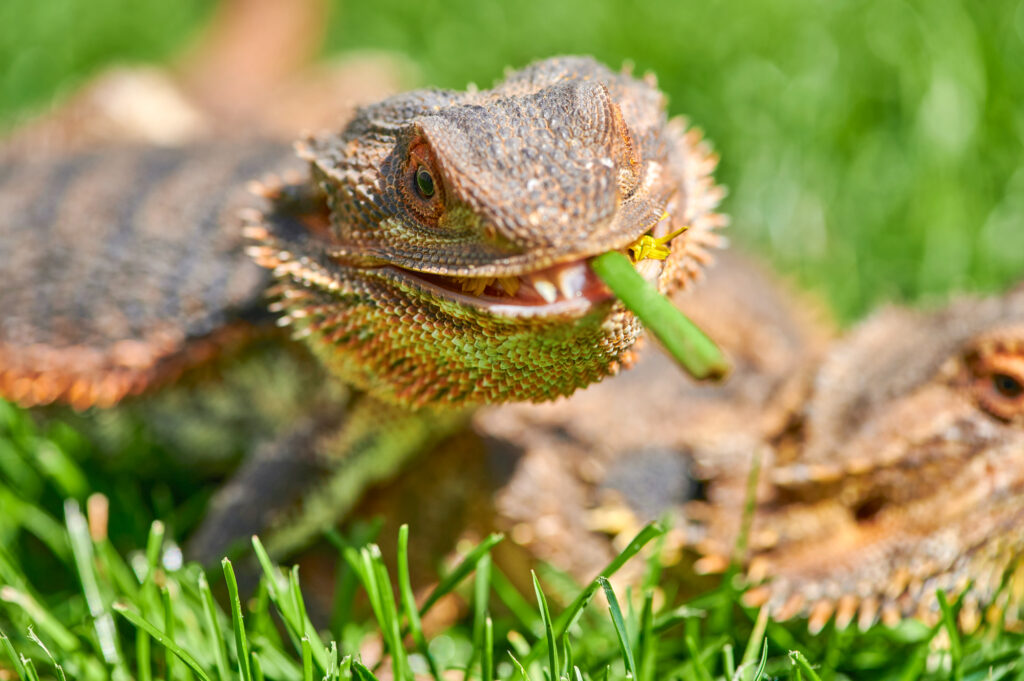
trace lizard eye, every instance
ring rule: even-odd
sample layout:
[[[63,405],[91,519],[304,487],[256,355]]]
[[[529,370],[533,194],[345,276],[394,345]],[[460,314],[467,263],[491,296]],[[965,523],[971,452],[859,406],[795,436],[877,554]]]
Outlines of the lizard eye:
[[[416,170],[415,177],[417,190],[422,198],[427,199],[431,198],[435,193],[435,187],[433,177],[425,167],[421,166]]]
[[[1017,352],[1008,352],[1004,349],[999,349],[984,353],[978,353],[968,357],[968,365],[972,374],[971,389],[981,407],[996,417],[1008,421],[1024,420],[1024,356]]]
[[[994,389],[1003,397],[1009,399],[1016,399],[1024,395],[1024,384],[1019,380],[1013,376],[1003,373],[994,373],[992,376],[992,384]]]
[[[404,179],[399,184],[407,206],[412,214],[425,224],[438,225],[445,210],[444,189],[440,182],[434,155],[426,143],[420,141],[413,144],[409,149]]]

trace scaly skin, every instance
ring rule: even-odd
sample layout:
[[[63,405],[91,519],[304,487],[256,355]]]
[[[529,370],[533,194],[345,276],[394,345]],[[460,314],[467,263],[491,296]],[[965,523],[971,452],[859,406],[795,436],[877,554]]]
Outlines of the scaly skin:
[[[751,604],[765,603],[781,618],[807,613],[812,630],[820,629],[833,614],[843,627],[855,618],[863,628],[880,617],[888,623],[912,614],[932,623],[939,615],[935,591],[964,595],[959,620],[967,629],[978,625],[985,605],[997,619],[1012,601],[1011,618],[1024,595],[1018,565],[1024,542],[1024,287],[1000,297],[961,301],[933,313],[887,310],[863,324],[832,350],[815,375],[811,394],[797,422],[777,438],[765,461],[749,543],[749,578],[772,580],[747,596]],[[738,526],[742,483],[725,475],[710,491],[713,511],[699,547],[708,554],[705,565],[721,564]],[[1008,589],[1000,592],[1002,578],[1010,578]]]

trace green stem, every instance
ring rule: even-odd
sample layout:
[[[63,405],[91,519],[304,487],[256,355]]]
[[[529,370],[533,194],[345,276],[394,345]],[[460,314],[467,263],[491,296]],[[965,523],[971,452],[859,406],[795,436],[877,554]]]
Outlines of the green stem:
[[[593,258],[590,263],[593,270],[612,291],[641,321],[680,365],[696,379],[722,379],[728,372],[729,366],[719,347],[663,295],[640,275],[626,255],[617,251],[610,251]]]

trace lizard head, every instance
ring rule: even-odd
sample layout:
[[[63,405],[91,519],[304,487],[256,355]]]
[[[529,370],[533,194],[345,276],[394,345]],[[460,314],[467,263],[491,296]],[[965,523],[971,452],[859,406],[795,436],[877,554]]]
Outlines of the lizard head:
[[[1019,587],[1024,574],[1013,576],[1024,546],[1024,287],[997,298],[962,300],[930,314],[888,309],[862,325],[834,348],[816,375],[813,393],[802,415],[803,435],[775,448],[771,467],[763,474],[749,543],[751,577],[770,581],[748,594],[749,604],[767,603],[779,618],[808,613],[813,630],[822,627],[834,612],[841,625],[855,618],[865,627],[880,616],[889,623],[910,614],[932,622],[940,615],[936,590],[962,598],[961,625],[977,626],[983,607],[994,602],[1006,584],[1018,585],[1003,593],[1017,607],[1024,599]],[[731,510],[712,522],[733,528],[711,539],[719,556],[728,554],[738,524],[740,495],[728,491],[743,482],[728,480],[716,496],[732,495]]]
[[[647,233],[660,237],[687,223],[691,228],[676,238],[669,261],[644,261],[641,272],[667,290],[695,274],[716,239],[709,231],[722,221],[712,211],[721,195],[708,176],[715,160],[694,134],[665,119],[664,98],[652,84],[609,70],[587,58],[546,60],[513,74],[492,90],[460,92],[431,90],[409,92],[361,109],[342,130],[313,137],[298,146],[324,204],[322,214],[299,229],[284,215],[270,216],[259,261],[280,273],[287,319],[315,337],[325,359],[343,378],[389,401],[412,405],[552,399],[615,371],[640,333],[640,325],[590,270],[586,259],[606,251],[625,248]]]

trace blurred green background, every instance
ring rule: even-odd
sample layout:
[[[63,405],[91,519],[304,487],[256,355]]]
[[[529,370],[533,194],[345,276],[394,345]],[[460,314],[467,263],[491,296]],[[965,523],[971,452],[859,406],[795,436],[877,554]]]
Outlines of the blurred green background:
[[[670,96],[672,113],[684,113],[705,130],[723,157],[719,177],[731,190],[724,209],[734,217],[733,238],[827,298],[842,319],[857,318],[882,300],[924,300],[956,290],[997,289],[1024,273],[1024,0],[889,0],[653,0],[615,2],[531,0],[484,2],[477,0],[376,0],[336,3],[330,21],[326,53],[368,48],[400,52],[419,67],[421,83],[449,87],[491,83],[505,68],[557,53],[590,53],[614,66],[631,59],[639,71],[653,70]],[[0,4],[0,116],[9,121],[69,89],[112,60],[161,60],[183,47],[210,14],[211,4],[200,0],[3,0]]]

